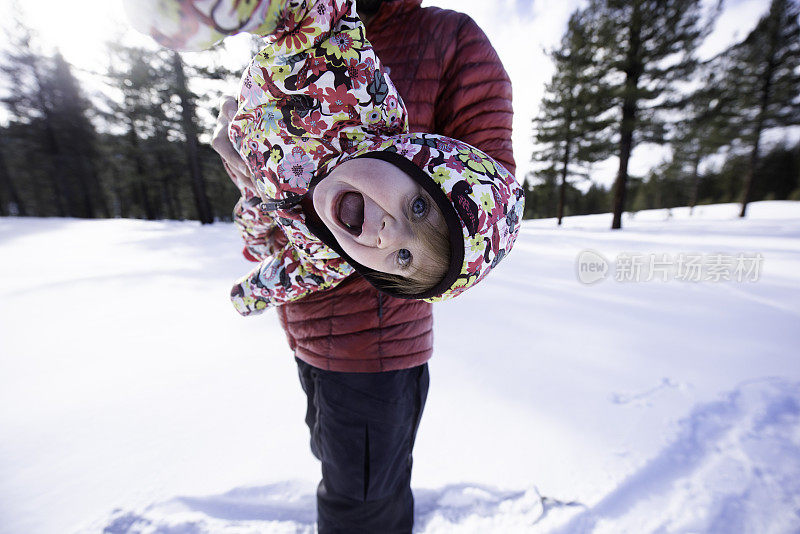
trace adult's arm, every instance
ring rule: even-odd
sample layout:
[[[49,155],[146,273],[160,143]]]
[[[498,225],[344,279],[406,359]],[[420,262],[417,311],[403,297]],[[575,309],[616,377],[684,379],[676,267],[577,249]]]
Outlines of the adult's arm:
[[[229,126],[237,111],[238,105],[236,98],[229,96],[221,98],[220,109],[216,122],[215,130],[212,135],[211,146],[220,156],[224,167],[232,181],[243,194],[248,190],[255,192],[255,186],[252,180],[252,176],[244,161],[234,148],[228,136]]]
[[[273,218],[258,207],[262,200],[257,194],[250,172],[245,163],[234,147],[228,136],[228,128],[237,110],[237,100],[232,97],[224,97],[220,104],[220,110],[211,144],[213,149],[220,155],[223,165],[231,180],[241,193],[241,197],[233,209],[233,220],[244,242],[243,256],[250,261],[258,262],[275,253],[286,244],[286,238]]]
[[[446,50],[446,63],[443,74],[442,89],[435,107],[435,131],[478,147],[499,161],[514,175],[516,171],[511,140],[513,112],[511,82],[495,50],[483,31],[471,18],[463,16],[456,32],[456,38],[451,41]]]

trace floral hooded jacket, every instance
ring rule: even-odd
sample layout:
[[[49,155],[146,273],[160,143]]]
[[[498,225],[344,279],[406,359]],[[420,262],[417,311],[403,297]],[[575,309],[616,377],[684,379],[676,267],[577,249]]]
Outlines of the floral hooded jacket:
[[[443,214],[450,234],[451,262],[445,278],[429,291],[410,297],[433,302],[454,297],[483,279],[509,252],[517,236],[524,206],[522,189],[506,169],[483,152],[457,140],[434,134],[409,133],[405,106],[370,45],[352,0],[151,0],[147,2],[128,0],[126,8],[137,27],[168,47],[185,50],[206,49],[226,36],[244,31],[264,36],[267,46],[252,59],[241,79],[238,111],[229,128],[229,137],[253,174],[258,195],[244,188],[235,210],[236,221],[253,254],[264,259],[234,285],[230,298],[241,315],[249,315],[336,285],[356,270],[379,289],[393,295],[370,276],[374,272],[347,257],[327,228],[308,222],[299,204],[305,193],[341,162],[357,157],[379,158],[398,166],[430,194]]]

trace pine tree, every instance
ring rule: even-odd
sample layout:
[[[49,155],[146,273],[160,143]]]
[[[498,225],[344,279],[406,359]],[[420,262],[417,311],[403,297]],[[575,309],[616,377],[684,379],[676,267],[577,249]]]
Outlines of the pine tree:
[[[532,188],[531,183],[528,176],[526,176],[523,181],[522,187],[523,189],[525,200],[525,206],[523,215],[523,219],[530,219],[535,217],[535,213],[533,207]]]
[[[558,170],[554,167],[550,167],[536,172],[535,176],[527,176],[523,184],[526,192],[525,205],[525,212],[523,218],[546,218],[555,217],[557,212],[558,180]]]
[[[238,84],[241,69],[232,70],[224,65],[229,64],[229,54],[223,41],[203,56],[208,62],[204,65],[193,64],[185,61],[182,55],[177,52],[171,52],[171,63],[173,70],[170,93],[177,96],[180,104],[180,114],[176,122],[182,135],[193,195],[199,218],[203,223],[211,223],[220,212],[229,217],[231,207],[235,202],[239,191],[231,184],[218,156],[209,145],[200,142],[200,138],[204,133],[208,135],[214,130],[217,112],[215,108],[222,94],[230,94]],[[189,80],[202,80],[205,90],[199,94],[189,88]],[[257,40],[251,39],[251,47],[255,47]],[[209,195],[208,190],[214,191],[214,195]],[[262,47],[265,43],[260,39]],[[231,84],[234,79],[237,83]],[[198,110],[206,112],[201,114]]]
[[[533,122],[536,142],[539,146],[533,157],[534,161],[549,162],[549,172],[555,172],[557,166],[560,179],[557,213],[558,225],[562,223],[568,177],[574,176],[587,177],[585,166],[611,156],[612,146],[605,131],[611,124],[610,118],[602,113],[611,105],[610,87],[598,70],[597,47],[593,39],[596,28],[591,26],[592,20],[584,11],[576,10],[570,18],[567,29],[559,48],[552,50],[549,54],[554,63],[555,71],[551,80],[546,86],[538,117]]]
[[[21,155],[25,156],[21,163],[13,165],[13,174],[18,183],[8,182],[19,194],[19,202],[24,197],[33,197],[35,214],[83,217],[108,215],[107,205],[98,178],[96,163],[95,130],[89,118],[90,107],[70,66],[58,52],[51,58],[40,51],[33,31],[27,27],[18,10],[8,31],[8,42],[0,68],[6,79],[5,93],[0,100],[6,109],[10,122],[6,132],[9,137],[4,144],[14,146],[14,160],[20,160]]]
[[[696,78],[702,80],[702,85],[694,91],[688,93],[680,104],[685,116],[674,123],[670,137],[672,153],[671,162],[660,170],[669,178],[684,182],[688,187],[687,201],[691,213],[698,200],[700,180],[699,168],[704,159],[716,153],[723,147],[730,144],[736,133],[730,126],[735,106],[730,92],[724,88],[727,56],[723,54],[704,63],[697,72]]]
[[[700,0],[591,0],[588,10],[598,22],[598,35],[602,58],[601,67],[615,83],[618,96],[614,103],[617,110],[619,167],[614,185],[612,230],[621,228],[621,216],[625,206],[629,163],[632,151],[638,143],[647,142],[662,144],[666,142],[668,112],[675,112],[680,82],[687,80],[697,63],[693,53],[712,26],[711,21],[716,12],[703,19]]]
[[[33,32],[23,21],[18,5],[14,4],[15,13],[6,29],[7,44],[0,67],[6,81],[5,91],[0,101],[6,109],[10,123],[5,134],[14,133],[6,139],[6,144],[15,144],[25,151],[29,162],[20,169],[20,176],[24,176],[29,188],[34,191],[35,211],[41,214],[64,216],[76,214],[74,193],[70,182],[66,180],[58,138],[54,130],[46,76],[48,58],[39,50]],[[46,182],[38,181],[39,176],[47,176]]]
[[[606,212],[609,204],[609,190],[601,184],[593,183],[582,198],[580,214],[593,214]]]
[[[199,220],[204,224],[209,224],[213,222],[213,216],[206,191],[206,186],[202,171],[199,154],[198,130],[195,117],[195,103],[196,95],[189,90],[184,69],[184,64],[179,52],[172,52],[172,65],[175,73],[176,93],[180,99],[181,113],[181,125],[185,140],[186,159],[190,174],[190,178]]]
[[[165,113],[165,108],[169,103],[169,93],[167,79],[172,76],[166,52],[126,46],[120,42],[109,43],[110,61],[107,76],[109,83],[122,97],[108,98],[109,121],[124,126],[124,140],[119,148],[130,167],[115,166],[115,196],[123,217],[139,215],[151,220],[162,216],[163,210],[157,201],[160,196],[153,186],[155,181],[164,173],[153,156],[173,148],[168,141],[170,122]],[[158,141],[154,151],[149,151],[148,140],[154,136]],[[176,181],[177,176],[173,176],[171,182]]]
[[[122,143],[128,166],[116,164],[112,175],[121,194],[128,194],[130,202],[117,201],[124,213],[126,208],[149,218],[183,218],[188,215],[206,224],[226,215],[237,198],[218,157],[199,141],[201,136],[210,134],[214,124],[213,102],[219,100],[220,84],[236,76],[233,72],[221,66],[207,67],[187,64],[177,53],[163,49],[148,49],[130,46],[118,41],[109,45],[111,59],[107,78],[115,93],[109,98],[110,120],[124,124],[127,142]],[[201,82],[194,84],[204,89],[196,93],[189,87],[192,80]],[[183,205],[194,204],[194,213],[184,213]],[[214,202],[210,202],[208,186],[214,194]],[[207,54],[204,59],[215,59]]]
[[[729,51],[732,65],[728,72],[729,89],[736,100],[736,115],[733,126],[740,132],[738,138],[749,147],[749,158],[740,200],[741,206],[740,217],[744,217],[753,193],[762,135],[766,129],[800,124],[800,25],[798,21],[800,6],[796,0],[772,0],[768,13],[760,19],[756,27],[743,42],[733,46]]]
[[[52,108],[51,113],[54,128],[59,137],[60,148],[63,152],[63,159],[69,170],[71,179],[78,189],[80,201],[80,217],[109,217],[108,205],[99,180],[97,169],[96,131],[89,118],[90,103],[85,97],[78,81],[73,74],[71,67],[57,50],[53,60],[53,67],[48,80]]]

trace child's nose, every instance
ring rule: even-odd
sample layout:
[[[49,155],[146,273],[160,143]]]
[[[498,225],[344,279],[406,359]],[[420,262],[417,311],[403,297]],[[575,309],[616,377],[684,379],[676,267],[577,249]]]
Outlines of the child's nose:
[[[379,248],[388,248],[395,247],[407,237],[407,229],[404,228],[402,221],[398,221],[387,214],[382,220],[380,226],[377,236],[377,241],[376,246]]]

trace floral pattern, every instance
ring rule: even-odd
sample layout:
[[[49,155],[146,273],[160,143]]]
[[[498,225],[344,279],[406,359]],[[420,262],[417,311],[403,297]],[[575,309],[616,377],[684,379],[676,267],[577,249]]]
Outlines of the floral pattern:
[[[494,166],[490,158],[474,150],[466,149],[468,150],[459,150],[457,157],[467,168],[477,173],[482,174],[493,172]]]
[[[281,180],[287,182],[290,187],[300,190],[307,189],[312,177],[315,166],[303,149],[299,147],[295,147],[288,156],[282,159],[278,167],[278,175]]]
[[[482,152],[457,140],[431,134],[408,133],[407,109],[370,45],[352,0],[221,0],[212,3],[199,0],[125,0],[138,26],[163,44],[178,49],[205,49],[228,34],[248,32],[264,36],[266,46],[251,61],[241,79],[238,111],[230,125],[229,137],[251,171],[260,196],[272,200],[264,203],[253,193],[245,190],[233,213],[249,253],[262,261],[253,270],[234,283],[230,297],[239,314],[249,315],[336,285],[353,272],[353,267],[308,230],[302,210],[296,204],[316,174],[324,175],[343,161],[375,150],[400,153],[430,176],[448,198],[462,230],[463,263],[452,286],[428,300],[432,302],[454,297],[480,281],[505,257],[516,239],[524,205],[522,189],[504,168]]]

